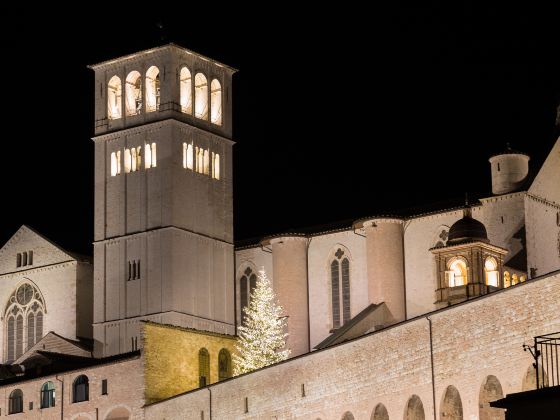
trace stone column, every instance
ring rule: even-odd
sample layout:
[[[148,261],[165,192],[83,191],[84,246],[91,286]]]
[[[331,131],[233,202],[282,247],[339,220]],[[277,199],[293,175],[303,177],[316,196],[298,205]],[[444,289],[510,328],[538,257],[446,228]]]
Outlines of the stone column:
[[[377,304],[384,301],[396,322],[405,320],[405,290],[404,267],[403,220],[395,218],[377,218],[362,222],[366,233],[368,290],[369,302]]]
[[[291,357],[309,352],[309,320],[308,297],[307,262],[307,251],[308,241],[306,237],[293,235],[273,238],[265,241],[272,247],[273,265],[273,287],[279,302],[284,307],[284,315],[288,316],[288,334],[287,347],[291,349]]]

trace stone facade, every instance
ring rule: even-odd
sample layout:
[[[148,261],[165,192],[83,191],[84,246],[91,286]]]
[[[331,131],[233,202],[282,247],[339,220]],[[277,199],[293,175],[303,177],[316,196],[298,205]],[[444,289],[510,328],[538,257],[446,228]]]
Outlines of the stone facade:
[[[232,356],[235,352],[235,337],[224,335],[147,322],[143,326],[144,358],[144,379],[146,386],[146,403],[152,403],[199,387],[200,379],[199,352],[203,349],[208,350],[209,360],[209,372],[210,376],[208,384],[219,382],[219,353],[225,348]],[[230,361],[230,371],[232,366]]]
[[[503,394],[521,391],[526,386],[533,359],[521,346],[531,343],[534,336],[560,330],[560,272],[522,284],[416,318],[348,342],[292,359],[280,364],[213,385],[208,389],[197,390],[145,407],[145,418],[190,419],[210,418],[221,419],[304,418],[330,420],[341,419],[347,411],[357,419],[371,419],[377,404],[384,404],[390,418],[402,419],[409,401],[415,394],[423,405],[423,417],[404,416],[405,420],[434,418],[443,420],[442,411],[448,410],[443,398],[450,386],[456,388],[462,404],[462,419],[488,418],[485,386],[491,376],[498,379]]]
[[[8,360],[7,347],[7,316],[6,311],[11,304],[10,298],[21,285],[28,284],[35,288],[43,304],[43,336],[52,330],[69,339],[92,338],[92,308],[91,304],[93,295],[92,276],[93,267],[90,261],[67,252],[26,226],[22,226],[0,250],[0,300],[4,306],[0,309],[3,328],[0,328],[0,356],[3,363]],[[25,252],[32,256],[29,264],[17,267],[17,255]],[[27,331],[23,335],[23,351],[28,349]]]

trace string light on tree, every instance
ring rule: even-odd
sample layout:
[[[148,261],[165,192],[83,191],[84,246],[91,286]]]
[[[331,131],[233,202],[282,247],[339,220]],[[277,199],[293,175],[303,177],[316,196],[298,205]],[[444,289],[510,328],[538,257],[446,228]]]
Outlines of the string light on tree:
[[[287,359],[290,354],[290,350],[285,348],[287,333],[285,333],[288,317],[282,316],[283,308],[277,304],[274,292],[265,271],[260,269],[255,288],[251,294],[249,306],[244,307],[245,325],[238,328],[239,340],[236,346],[239,355],[234,355],[234,376],[255,370]]]

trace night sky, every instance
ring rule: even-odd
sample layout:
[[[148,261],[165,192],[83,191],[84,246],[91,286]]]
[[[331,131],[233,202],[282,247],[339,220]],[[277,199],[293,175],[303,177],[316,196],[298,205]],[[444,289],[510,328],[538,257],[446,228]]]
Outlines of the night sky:
[[[372,13],[345,4],[306,12],[300,7],[267,3],[266,9],[228,10],[211,1],[196,9],[188,1],[178,10],[169,2],[158,2],[149,7],[129,3],[127,15],[100,1],[76,9],[58,9],[50,5],[3,13],[2,27],[4,123],[0,171],[3,189],[0,240],[3,244],[23,224],[27,224],[68,249],[90,254],[93,226],[93,72],[85,66],[172,41],[241,70],[234,78],[234,193],[236,240],[376,214],[462,197],[465,192],[487,195],[491,188],[488,156],[505,149],[506,143],[530,155],[532,168],[541,165],[559,133],[553,122],[560,97],[560,59],[558,15],[551,10],[490,6],[481,9],[460,1],[434,6],[380,8],[375,1]],[[163,32],[155,23],[163,23]]]

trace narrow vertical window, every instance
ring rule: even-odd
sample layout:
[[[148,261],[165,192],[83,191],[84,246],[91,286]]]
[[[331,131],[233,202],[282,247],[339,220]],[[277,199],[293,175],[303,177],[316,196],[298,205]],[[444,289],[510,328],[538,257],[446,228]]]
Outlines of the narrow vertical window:
[[[30,349],[35,343],[35,316],[33,312],[30,312],[27,317],[27,346],[26,350]]]
[[[118,172],[117,167],[117,157],[115,152],[112,152],[111,155],[111,176],[116,176]]]
[[[218,380],[221,381],[229,378],[232,376],[231,361],[231,357],[230,352],[226,349],[221,349],[219,353],[218,360]]]
[[[22,257],[21,253],[17,253],[16,260],[16,267],[21,267],[22,265]]]
[[[186,163],[186,168],[191,170],[195,169],[193,167],[193,146],[192,144],[188,144],[187,146]]]
[[[245,316],[244,309],[247,307],[248,303],[247,276],[242,276],[240,280],[240,296],[241,318],[241,324],[244,325],[245,323]]]
[[[140,113],[142,109],[142,79],[140,73],[137,71],[133,71],[128,74],[126,81],[126,86],[125,93],[126,97],[125,101],[126,107],[126,115],[131,116],[136,115]]]
[[[8,318],[7,335],[8,335],[7,340],[7,345],[8,349],[7,353],[8,361],[12,362],[15,358],[15,318],[12,316]]]
[[[154,168],[157,166],[157,151],[156,144],[154,141],[151,145],[151,154],[152,152],[151,161],[151,167]]]
[[[187,67],[183,67],[180,72],[180,98],[181,110],[183,113],[192,114],[192,84],[191,73]]]
[[[213,79],[211,83],[211,122],[217,125],[222,125],[222,92],[220,83],[217,79]]]
[[[214,179],[219,180],[220,180],[220,156],[219,154],[215,154],[214,159],[214,170],[213,175]]]
[[[136,163],[137,165],[137,160],[136,147],[135,149],[134,147],[130,149],[131,157],[131,165],[130,172],[134,172],[137,170]]]
[[[197,73],[195,76],[195,117],[200,119],[207,120],[208,118],[208,83],[205,75],[201,73]]]
[[[151,147],[149,144],[145,144],[144,150],[145,149],[144,157],[145,169],[147,169],[151,167],[152,162],[152,158]]]
[[[131,171],[132,165],[132,161],[130,149],[125,149],[124,152],[124,167],[125,173],[130,173]]]
[[[210,171],[210,165],[209,150],[207,149],[205,150],[204,151],[204,173],[205,175],[209,175]]]
[[[20,357],[23,353],[23,317],[20,313],[16,319],[16,346],[15,357],[16,359]]]
[[[35,324],[35,343],[39,342],[42,339],[43,335],[43,314],[40,310],[36,315]]]
[[[182,158],[183,168],[186,169],[187,167],[187,143],[183,143],[183,154]]]
[[[28,265],[32,265],[33,263],[33,251],[28,251]]]
[[[140,279],[141,277],[141,265],[140,265],[141,263],[139,259],[137,262],[137,279]]]
[[[146,73],[146,112],[153,112],[159,110],[160,102],[160,82],[159,69],[155,66],[151,66]]]
[[[207,349],[203,348],[199,350],[199,387],[203,387],[210,384],[210,357]]]
[[[350,305],[350,285],[349,260],[346,258],[344,258],[341,263],[342,285],[342,293],[343,315],[343,324],[349,321],[351,316]]]
[[[117,174],[120,174],[121,172],[121,152],[119,151],[116,152],[117,166]]]
[[[108,381],[107,379],[103,379],[102,382],[102,389],[101,394],[104,395],[108,395]]]
[[[128,280],[130,281],[132,278],[132,264],[129,260],[128,265]]]
[[[337,328],[340,327],[340,307],[339,270],[339,264],[337,260],[333,260],[331,264],[331,278],[332,306],[332,310],[333,328]]]
[[[136,148],[136,170],[140,170],[141,168],[141,163],[142,149],[140,146]]]
[[[108,84],[108,91],[107,100],[108,102],[107,115],[110,120],[119,119],[122,115],[122,88],[121,79],[117,76],[113,76],[110,80]]]
[[[28,265],[27,258],[27,252],[23,252],[22,255],[22,266],[26,266]]]

